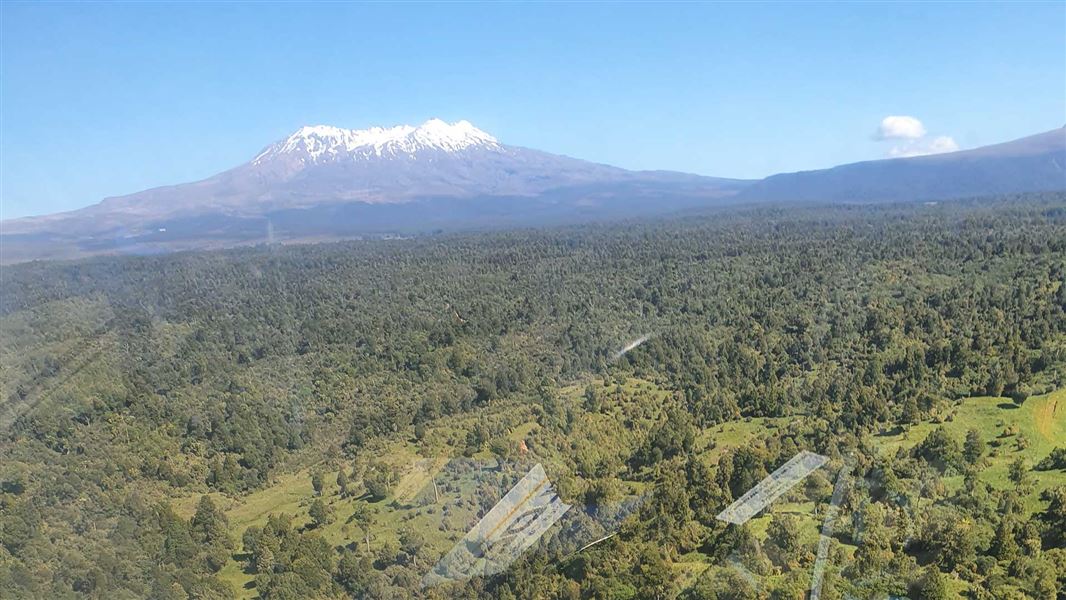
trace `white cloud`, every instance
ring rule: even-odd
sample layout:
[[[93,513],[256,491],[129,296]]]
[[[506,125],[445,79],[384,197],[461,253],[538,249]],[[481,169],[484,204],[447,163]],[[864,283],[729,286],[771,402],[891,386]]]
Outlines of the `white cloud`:
[[[880,140],[901,139],[920,139],[926,135],[926,130],[921,121],[914,117],[908,116],[891,115],[885,117],[881,122],[875,137]]]
[[[951,136],[938,136],[937,137],[912,140],[902,144],[894,146],[889,152],[889,156],[895,158],[922,156],[952,152],[959,150],[959,146]]]
[[[927,130],[921,121],[913,116],[897,115],[891,115],[883,118],[873,138],[880,141],[899,140],[888,151],[887,156],[894,158],[912,157],[953,152],[959,150],[959,146],[952,137],[944,135],[932,136],[927,134]]]

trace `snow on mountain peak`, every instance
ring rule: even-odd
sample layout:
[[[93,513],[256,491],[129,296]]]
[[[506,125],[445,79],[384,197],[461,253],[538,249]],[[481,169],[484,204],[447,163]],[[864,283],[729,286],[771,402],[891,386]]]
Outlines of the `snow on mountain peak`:
[[[363,158],[387,156],[412,155],[424,150],[456,152],[472,147],[496,148],[500,146],[495,138],[463,119],[451,124],[439,119],[430,119],[419,126],[401,125],[389,128],[374,127],[360,130],[345,129],[326,125],[304,126],[285,139],[269,147],[253,160],[253,164],[258,164],[268,158],[281,155],[294,155],[312,162],[324,162],[337,160],[341,158]]]

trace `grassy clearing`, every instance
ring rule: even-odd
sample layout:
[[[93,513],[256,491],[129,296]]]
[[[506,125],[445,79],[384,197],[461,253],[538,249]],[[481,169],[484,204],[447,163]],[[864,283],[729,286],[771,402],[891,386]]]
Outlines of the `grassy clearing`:
[[[506,479],[494,471],[492,454],[486,451],[472,457],[482,461],[476,471],[456,474],[449,462],[457,451],[423,459],[426,448],[399,439],[384,449],[380,457],[398,468],[399,480],[391,496],[370,505],[373,515],[370,531],[371,548],[397,542],[400,532],[407,527],[425,535],[427,554],[444,554],[478,518],[479,504],[472,500],[492,482],[501,496],[508,486],[497,481]],[[1066,389],[1029,399],[1019,408],[1002,398],[972,398],[959,402],[941,416],[943,426],[961,442],[969,428],[977,429],[990,444],[986,466],[979,477],[999,489],[1011,485],[1007,475],[1009,465],[1020,455],[1032,466],[1056,447],[1066,445]],[[639,430],[659,417],[657,406],[670,393],[645,380],[631,379],[624,382],[583,381],[559,390],[563,402],[581,403],[588,383],[614,395],[601,412],[580,412],[567,444],[579,467],[639,444]],[[273,486],[238,499],[212,494],[228,516],[234,538],[239,540],[246,527],[264,524],[271,513],[290,513],[298,527],[310,523],[307,511],[314,498],[310,469],[276,476]],[[727,423],[702,431],[696,441],[696,448],[709,463],[715,463],[723,452],[745,444],[788,423],[786,419],[753,418]],[[334,478],[338,468],[349,465],[335,465],[327,474],[322,498],[334,512],[334,520],[318,530],[335,547],[364,543],[365,533],[347,519],[365,499],[340,496]],[[815,547],[824,516],[818,507],[791,494],[751,521],[752,532],[763,537],[775,512],[790,513],[799,519],[805,544]],[[937,423],[923,423],[894,434],[874,436],[873,442],[885,456],[912,447],[937,427]],[[511,428],[506,437],[515,443],[530,440],[543,454],[536,457],[547,465],[558,459],[547,445],[535,444],[541,429],[535,422],[523,422]],[[219,574],[237,590],[240,598],[254,598],[253,575],[244,573],[236,555]],[[701,555],[686,555],[673,566],[680,582],[691,584],[710,566]],[[1059,472],[1034,473],[1034,484],[1027,498],[1031,510],[1040,510],[1039,492],[1055,485],[1066,485],[1066,474]],[[175,500],[175,510],[190,517],[200,495]],[[440,502],[433,503],[432,480],[438,481]],[[961,486],[961,476],[946,479],[947,486]],[[626,482],[632,491],[640,488],[639,482]],[[1029,442],[1024,450],[1018,446],[1019,437]],[[451,433],[434,431],[437,438]],[[434,444],[433,451],[448,450]]]
[[[970,429],[976,429],[987,444],[986,461],[978,476],[980,480],[998,489],[1015,488],[1008,475],[1010,464],[1021,457],[1030,468],[1049,454],[1055,447],[1066,446],[1066,388],[1049,394],[1029,398],[1020,406],[1014,405],[1008,398],[978,397],[966,399],[955,405],[944,416],[943,423],[924,423],[913,426],[903,432],[884,436],[875,436],[874,442],[883,455],[892,455],[901,449],[908,450],[920,442],[940,424],[961,443]],[[1033,483],[1025,498],[1028,510],[1041,510],[1043,506],[1039,498],[1044,490],[1066,484],[1066,473],[1059,471],[1033,473],[1031,479]],[[962,485],[963,476],[945,477],[945,485],[950,489],[956,489]]]
[[[1064,430],[1066,426],[1066,389],[1045,396],[1034,411],[1035,428],[1045,440],[1053,443],[1057,440],[1061,441],[1066,434]]]
[[[742,446],[761,436],[770,430],[780,426],[787,422],[787,418],[763,418],[759,417],[724,423],[701,432],[696,440],[696,449],[710,464],[716,464],[721,455],[729,449]]]

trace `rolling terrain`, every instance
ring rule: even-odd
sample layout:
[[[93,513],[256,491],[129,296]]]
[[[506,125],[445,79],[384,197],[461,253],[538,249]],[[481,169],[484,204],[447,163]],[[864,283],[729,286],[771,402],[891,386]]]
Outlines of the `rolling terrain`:
[[[644,598],[799,597],[809,591],[817,542],[839,470],[849,464],[852,472],[828,548],[825,590],[860,597],[942,598],[989,588],[1051,599],[1061,586],[1066,542],[1066,312],[1063,195],[1033,194],[977,201],[834,208],[750,208],[694,219],[285,247],[32,263],[6,268],[0,305],[0,596],[13,598],[140,597],[262,598]],[[425,588],[421,580],[441,556],[532,464],[542,464],[561,499],[575,508],[544,539],[499,575]],[[728,526],[714,516],[801,449],[826,455],[831,461],[756,520]]]
[[[445,443],[449,433],[470,426],[458,420],[427,431],[427,443],[412,439],[395,441],[379,451],[399,474],[395,492],[375,500],[357,483],[344,494],[332,479],[340,470],[351,471],[353,464],[336,459],[279,477],[275,484],[239,500],[219,494],[212,496],[228,516],[231,534],[237,540],[248,527],[264,527],[270,514],[292,514],[294,524],[317,531],[335,547],[344,548],[366,534],[344,517],[318,527],[307,513],[315,499],[323,499],[333,513],[341,517],[354,513],[361,504],[369,503],[374,517],[369,532],[374,545],[400,544],[400,533],[412,528],[424,534],[423,551],[432,556],[442,556],[478,520],[471,508],[489,506],[505,493],[506,486],[495,486],[495,495],[480,499],[477,486],[450,488],[438,499],[431,496],[432,479],[451,482],[446,465],[464,464],[460,449]],[[901,451],[909,451],[941,424],[961,442],[970,429],[980,430],[995,446],[984,460],[977,481],[999,491],[1014,488],[1007,474],[1011,463],[1019,458],[1033,466],[1066,441],[1066,388],[1052,393],[1031,398],[1018,408],[1009,398],[982,397],[962,399],[929,422],[920,423],[899,432],[873,434],[866,440],[875,452],[889,458]],[[727,421],[702,433],[693,450],[713,470],[724,453],[778,436],[788,423],[784,418]],[[750,527],[764,542],[774,514],[789,514],[799,517],[805,544],[814,547],[827,498],[818,503],[794,490],[751,521]],[[625,412],[628,402],[650,402],[669,393],[650,382],[631,378],[615,389],[613,383],[596,380],[568,385],[558,393],[578,411],[587,385],[612,390],[607,412]],[[627,430],[587,413],[581,415],[576,452],[595,452],[598,435],[615,443],[627,436]],[[715,561],[694,553],[677,562],[684,576],[677,592],[683,595],[700,577],[731,570],[729,561]],[[1025,491],[1026,516],[1043,511],[1042,493],[1066,484],[1066,470],[1041,472]],[[239,598],[256,598],[255,573],[246,568],[245,554],[238,552],[219,573],[239,591]],[[487,472],[510,472],[531,462],[498,455],[486,449],[468,458]],[[535,420],[511,426],[503,438],[510,442],[533,444],[542,434]],[[648,491],[642,477],[622,481],[622,495],[638,499]],[[565,472],[564,460],[548,451],[537,456],[550,472]],[[200,495],[175,500],[177,513],[192,518]],[[320,495],[312,486],[312,471],[330,474]],[[962,474],[944,479],[947,489],[958,494],[964,480]],[[818,477],[832,480],[842,465],[835,462],[822,470]],[[843,538],[840,550],[853,555],[859,545],[859,540]],[[971,589],[961,584],[955,591],[967,594]],[[582,544],[599,538],[585,537]],[[1019,448],[1019,439],[1030,442]],[[435,452],[447,453],[433,458]]]

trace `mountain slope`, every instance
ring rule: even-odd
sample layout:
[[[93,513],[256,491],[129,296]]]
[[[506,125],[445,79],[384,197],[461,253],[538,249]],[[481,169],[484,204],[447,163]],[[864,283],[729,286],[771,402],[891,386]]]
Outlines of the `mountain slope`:
[[[326,126],[304,127],[260,152],[252,161],[199,182],[156,188],[125,196],[109,198],[89,208],[53,216],[10,221],[5,228],[11,233],[27,233],[62,218],[92,216],[104,229],[118,225],[132,226],[147,220],[190,217],[208,214],[235,217],[261,216],[276,210],[299,209],[354,202],[374,204],[407,202],[421,198],[470,198],[496,196],[535,196],[550,190],[602,183],[646,182],[703,184],[708,188],[736,188],[740,182],[665,172],[637,172],[528,149],[500,144],[496,139],[463,120],[451,125],[432,119],[419,127],[402,126],[386,129],[349,130]]]
[[[43,258],[65,258],[102,253],[153,253],[271,242],[321,241],[367,236],[407,235],[428,231],[539,225],[647,216],[729,203],[852,202],[913,201],[1066,189],[1066,129],[1058,129],[1006,143],[947,154],[856,163],[823,170],[775,175],[758,182],[707,177],[667,171],[633,171],[505,144],[466,121],[450,124],[434,119],[420,125],[350,130],[327,126],[306,126],[258,153],[251,161],[199,182],[156,188],[103,201],[87,208],[48,216],[5,221],[0,224],[0,262],[8,263]]]
[[[467,197],[482,195],[524,195],[573,184],[627,178],[628,171],[537,151],[503,145],[464,120],[452,125],[433,119],[419,127],[401,126],[387,129],[349,130],[326,126],[304,127],[258,154],[252,161],[195,184],[159,188],[102,202],[100,208],[112,211],[131,211],[152,216],[189,215],[218,211],[230,215],[257,215],[273,210],[300,208],[353,201],[373,203],[401,202],[428,196]]]
[[[1013,141],[974,149],[936,155],[862,162],[821,170],[773,175],[748,187],[737,196],[741,199],[759,201],[849,202],[929,200],[1007,193],[1066,189],[1066,131],[1065,127]]]
[[[696,206],[733,193],[748,182],[669,172],[638,172],[505,144],[465,121],[450,124],[434,119],[420,125],[350,130],[327,126],[306,126],[262,151],[247,163],[198,182],[156,188],[125,196],[109,198],[88,208],[59,214],[3,222],[4,262],[116,251],[123,248],[146,252],[223,246],[264,240],[269,226],[275,239],[328,239],[364,234],[411,232],[427,228],[454,228],[564,221],[570,216],[628,216]]]

